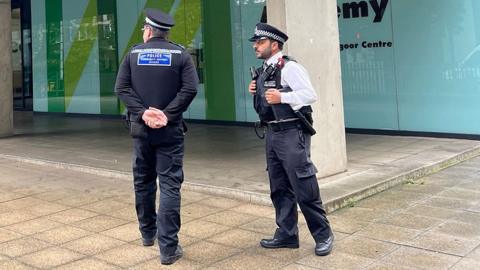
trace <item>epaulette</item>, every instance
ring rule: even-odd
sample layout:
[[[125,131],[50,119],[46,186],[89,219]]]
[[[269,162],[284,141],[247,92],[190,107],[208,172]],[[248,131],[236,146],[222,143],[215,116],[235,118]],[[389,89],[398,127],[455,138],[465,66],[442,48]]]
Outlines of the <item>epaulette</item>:
[[[168,41],[168,42],[179,47],[183,50],[185,50],[185,47],[182,45],[176,43],[169,40]]]
[[[145,44],[143,43],[136,43],[138,44],[134,44],[131,48],[131,50],[135,49],[136,47]]]
[[[285,55],[284,55],[281,57],[287,61],[290,61],[297,62],[293,57]]]
[[[132,45],[128,52],[126,53],[129,54],[139,46],[145,43],[138,43],[133,45]]]

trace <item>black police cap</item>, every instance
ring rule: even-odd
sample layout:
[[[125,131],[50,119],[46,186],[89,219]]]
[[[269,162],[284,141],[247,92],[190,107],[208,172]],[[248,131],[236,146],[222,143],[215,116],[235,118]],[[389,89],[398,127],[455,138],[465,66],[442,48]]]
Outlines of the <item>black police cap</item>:
[[[145,23],[153,27],[158,28],[164,30],[168,30],[172,28],[170,27],[173,27],[175,23],[173,17],[159,10],[155,9],[145,9],[145,13],[146,17],[145,19]]]
[[[268,38],[279,42],[283,44],[284,43],[288,40],[288,36],[285,33],[273,26],[265,23],[258,23],[256,26],[255,31],[253,37],[250,38],[249,41],[253,42],[257,40],[264,39]]]

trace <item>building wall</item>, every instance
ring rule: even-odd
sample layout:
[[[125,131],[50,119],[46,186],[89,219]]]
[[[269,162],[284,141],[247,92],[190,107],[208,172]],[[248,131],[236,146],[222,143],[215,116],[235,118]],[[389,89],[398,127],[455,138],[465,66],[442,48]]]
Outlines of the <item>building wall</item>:
[[[178,23],[172,30],[171,39],[185,46],[192,54],[202,82],[198,94],[185,117],[195,119],[251,122],[258,119],[252,107],[252,99],[246,90],[250,80],[248,68],[262,64],[255,58],[251,45],[247,40],[261,16],[266,0],[218,1],[194,0],[32,0],[32,18],[34,111],[101,114],[120,114],[124,109],[112,91],[119,63],[131,46],[141,42],[142,12],[145,7],[155,7],[171,13]],[[473,0],[381,0],[369,1],[337,0],[340,34],[345,121],[346,127],[351,128],[474,134],[480,134],[480,110],[476,103],[480,95],[480,2]]]
[[[472,134],[480,134],[480,108],[478,104],[480,96],[480,2],[475,0],[383,0],[365,1],[338,0],[345,116],[346,126],[353,128]],[[382,17],[379,11],[382,6],[386,8]],[[352,2],[358,3],[356,8]]]

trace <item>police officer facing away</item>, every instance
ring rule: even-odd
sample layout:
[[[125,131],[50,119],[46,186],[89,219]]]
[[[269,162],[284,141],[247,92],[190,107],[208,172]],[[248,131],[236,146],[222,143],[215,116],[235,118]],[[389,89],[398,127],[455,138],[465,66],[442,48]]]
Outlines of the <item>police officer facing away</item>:
[[[299,117],[299,113],[311,123],[311,105],[318,99],[313,88],[306,70],[292,59],[282,54],[283,45],[288,39],[287,35],[273,26],[260,22],[256,27],[254,35],[250,40],[253,44],[257,58],[264,59],[264,67],[257,69],[258,79],[252,81],[249,86],[249,91],[254,97],[254,106],[263,124],[267,126],[266,143],[266,153],[268,173],[270,182],[271,198],[276,211],[276,222],[278,227],[272,239],[263,239],[260,243],[263,248],[299,248],[297,202],[305,217],[309,229],[316,243],[315,254],[321,256],[327,255],[332,251],[334,237],[322,205],[316,175],[316,169],[310,158],[310,143],[311,135]]]
[[[178,242],[177,234],[180,228],[180,189],[183,181],[184,129],[182,114],[187,108],[197,93],[198,77],[190,55],[184,48],[167,40],[167,36],[175,21],[171,16],[154,9],[147,9],[143,32],[144,43],[133,47],[123,60],[118,73],[115,89],[118,96],[125,104],[128,111],[128,120],[130,124],[130,132],[133,138],[133,170],[136,208],[140,231],[143,239],[143,245],[151,247],[158,236],[161,264],[171,264],[183,256],[183,252]],[[160,198],[159,210],[157,214],[155,206],[157,186],[156,179],[159,178]]]

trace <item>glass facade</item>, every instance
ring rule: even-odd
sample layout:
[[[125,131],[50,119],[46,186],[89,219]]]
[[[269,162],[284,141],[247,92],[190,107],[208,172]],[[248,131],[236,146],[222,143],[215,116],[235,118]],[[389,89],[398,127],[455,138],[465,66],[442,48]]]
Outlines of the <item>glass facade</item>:
[[[392,0],[358,1],[338,0],[338,9],[340,32],[344,102],[346,127],[354,128],[470,134],[480,134],[480,110],[477,103],[480,98],[480,2],[475,0]]]
[[[188,0],[31,0],[32,20],[32,55],[34,110],[44,112],[103,114],[120,114],[124,108],[115,96],[113,90],[118,65],[133,44],[142,42],[140,29],[144,18],[142,11],[148,7],[158,8],[173,15],[177,23],[171,34],[171,40],[184,45],[193,56],[201,82],[199,93],[185,117],[195,119],[241,122],[254,122],[257,117],[251,105],[252,99],[246,90],[250,77],[248,70],[250,66],[260,66],[260,61],[255,58],[251,45],[247,40],[261,16],[266,0],[234,0],[222,1]],[[337,0],[340,35],[345,119],[348,128],[476,134],[480,134],[480,111],[476,103],[480,96],[480,4],[475,0],[377,0],[367,1]]]
[[[148,8],[157,8],[169,13],[174,17],[176,24],[170,35],[171,40],[186,47],[193,57],[201,82],[198,94],[184,117],[191,119],[248,122],[255,121],[256,116],[251,106],[251,97],[245,90],[249,80],[248,66],[260,64],[255,58],[250,43],[246,40],[260,18],[266,0],[220,1],[182,0],[81,0],[72,2],[68,0],[41,0],[32,2],[33,56],[34,111],[43,112],[102,114],[113,115],[122,113],[124,108],[115,96],[113,90],[118,67],[124,56],[133,45],[142,42],[141,28],[144,20],[143,9]]]
[[[114,83],[119,64],[130,48],[135,44],[142,42],[143,10],[147,8],[157,8],[169,13],[175,18],[176,25],[171,32],[171,39],[176,42],[185,46],[192,55],[202,82],[198,96],[186,114],[187,118],[205,119],[205,97],[203,85],[202,33],[200,0],[173,0],[169,1],[131,0],[81,0],[77,1],[59,0],[50,0],[46,1],[32,1],[33,53],[34,111],[98,114],[118,114],[123,111],[123,107],[114,94]]]

